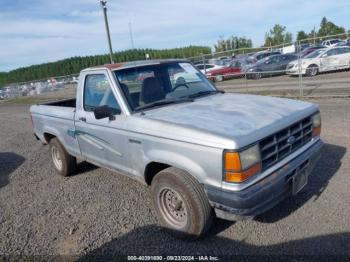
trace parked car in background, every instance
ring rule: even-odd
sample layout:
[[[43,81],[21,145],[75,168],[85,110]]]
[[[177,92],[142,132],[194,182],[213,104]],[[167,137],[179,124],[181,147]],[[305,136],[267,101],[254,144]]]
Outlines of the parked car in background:
[[[328,47],[332,47],[336,45],[341,42],[343,42],[339,39],[328,39],[330,40],[326,40],[321,43],[322,46]]]
[[[197,69],[198,69],[204,74],[205,74],[213,70],[220,69],[224,67],[223,65],[209,64],[199,64],[195,65]]]
[[[232,59],[224,57],[218,57],[220,58],[216,58],[208,59],[205,63],[212,64],[220,66],[226,66]]]
[[[259,51],[261,52],[257,52],[253,54],[253,55],[249,57],[251,59],[252,63],[255,63],[267,57],[274,55],[281,54],[279,51]]]
[[[206,73],[206,75],[209,80],[216,81],[222,81],[226,79],[237,77],[242,75],[241,65],[242,67],[242,65],[240,61],[238,60],[232,60],[228,65],[221,68],[210,70],[210,71]]]
[[[293,54],[285,54],[281,55],[276,55],[270,56],[262,60],[261,60],[246,70],[247,78],[256,79],[260,79],[261,77],[268,76],[285,74],[285,70],[286,70],[288,64],[292,61],[298,59],[297,55]]]
[[[240,62],[241,72],[244,73],[246,72],[248,68],[250,68],[253,64],[253,62],[247,57],[238,59],[236,59]]]
[[[324,46],[318,45],[314,45],[316,46],[311,46],[301,51],[300,56],[301,58],[302,56],[302,58],[306,56],[312,52],[316,50],[325,48]]]
[[[314,76],[321,72],[325,72],[330,71],[350,68],[350,47],[344,47],[334,47],[323,49],[319,49],[309,54],[304,58],[300,62],[301,68],[300,70],[303,75]],[[287,74],[294,75],[299,74],[299,65],[298,61],[293,61],[288,65],[287,70]]]
[[[312,46],[311,45],[310,43],[303,43],[301,44],[300,45],[300,51],[302,51]]]
[[[350,37],[348,37],[345,41],[346,44],[350,46]]]
[[[349,39],[347,39],[345,40],[340,42],[335,45],[336,46],[350,46],[350,42]]]

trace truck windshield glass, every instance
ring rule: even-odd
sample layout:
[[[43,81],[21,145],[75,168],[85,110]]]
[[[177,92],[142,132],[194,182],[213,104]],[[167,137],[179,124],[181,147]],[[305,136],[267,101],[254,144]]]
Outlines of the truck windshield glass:
[[[162,63],[131,68],[115,71],[115,75],[128,102],[132,110],[137,111],[138,109],[149,108],[156,106],[163,106],[168,105],[167,101],[174,101],[179,102],[179,100],[190,101],[188,98],[193,95],[199,93],[205,95],[214,94],[216,90],[214,86],[195,68],[190,63],[184,62],[174,62],[170,63]]]

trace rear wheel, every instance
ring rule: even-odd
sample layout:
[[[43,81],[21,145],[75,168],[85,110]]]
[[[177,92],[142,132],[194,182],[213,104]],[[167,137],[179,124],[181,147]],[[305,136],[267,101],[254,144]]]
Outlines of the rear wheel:
[[[319,69],[317,65],[310,65],[306,70],[306,75],[309,76],[315,76],[319,73]]]
[[[198,238],[208,230],[212,222],[213,216],[213,212],[203,188],[193,177],[184,171],[171,167],[158,173],[153,179],[151,189],[153,202],[158,218],[162,225],[171,230],[178,237]]]
[[[53,165],[56,171],[62,176],[68,176],[74,172],[76,167],[76,158],[68,154],[68,153],[62,145],[57,138],[52,138],[50,141],[50,153]]]

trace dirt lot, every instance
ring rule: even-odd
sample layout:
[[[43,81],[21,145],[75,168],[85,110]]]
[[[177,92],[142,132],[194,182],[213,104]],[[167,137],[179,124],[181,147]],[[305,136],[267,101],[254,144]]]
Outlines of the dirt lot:
[[[51,165],[47,147],[43,146],[33,138],[27,105],[0,103],[0,255],[13,254],[23,255],[74,254],[81,256],[88,254],[146,254],[150,255],[169,254],[251,254],[255,255],[262,254],[274,255],[291,254],[297,255],[350,254],[350,201],[349,184],[350,162],[350,99],[345,99],[313,100],[320,104],[323,119],[323,128],[322,135],[326,144],[322,157],[310,179],[308,186],[296,197],[287,199],[277,207],[253,220],[243,221],[234,223],[218,220],[205,239],[195,242],[181,241],[173,238],[158,226],[152,210],[148,189],[125,177],[88,164],[80,163],[77,174],[69,178],[63,178],[55,174]]]

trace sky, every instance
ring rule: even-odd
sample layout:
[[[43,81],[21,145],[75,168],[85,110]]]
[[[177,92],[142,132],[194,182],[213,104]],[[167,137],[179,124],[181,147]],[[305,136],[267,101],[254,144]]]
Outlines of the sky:
[[[288,31],[292,32],[294,37],[299,30],[311,31],[313,27],[317,29],[323,16],[340,26],[350,29],[350,0],[329,1],[283,0],[176,0],[108,0],[107,4],[113,50],[118,51],[132,48],[129,31],[129,23],[131,24],[135,48],[171,48],[191,45],[202,45],[213,46],[220,37],[241,36],[252,38],[255,47],[263,44],[265,34],[277,23],[286,26]],[[51,62],[73,56],[83,56],[107,53],[107,43],[102,10],[98,0],[0,0],[0,71],[7,71],[20,67],[47,62]]]

